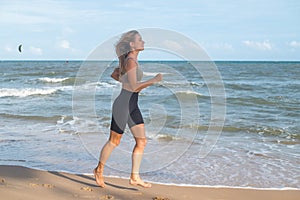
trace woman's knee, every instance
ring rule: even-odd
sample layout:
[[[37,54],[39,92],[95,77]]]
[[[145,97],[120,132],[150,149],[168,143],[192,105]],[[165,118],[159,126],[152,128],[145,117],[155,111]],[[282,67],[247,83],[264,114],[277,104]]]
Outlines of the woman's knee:
[[[109,142],[114,146],[118,146],[120,144],[120,140],[114,139],[110,139]]]
[[[145,138],[136,138],[136,145],[139,147],[144,148],[147,144],[147,139]]]
[[[114,146],[118,146],[120,143],[122,136],[122,134],[119,134],[113,131],[111,131],[109,140]]]

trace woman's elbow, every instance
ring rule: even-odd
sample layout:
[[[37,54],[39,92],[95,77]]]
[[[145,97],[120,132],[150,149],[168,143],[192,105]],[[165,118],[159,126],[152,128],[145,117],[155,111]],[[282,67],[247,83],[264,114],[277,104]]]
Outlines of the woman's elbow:
[[[136,84],[131,84],[129,85],[132,91],[136,91],[138,89],[138,85]]]

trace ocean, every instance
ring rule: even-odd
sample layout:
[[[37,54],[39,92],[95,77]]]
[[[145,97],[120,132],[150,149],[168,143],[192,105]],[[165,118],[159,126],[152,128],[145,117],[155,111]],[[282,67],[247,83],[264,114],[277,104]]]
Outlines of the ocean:
[[[141,168],[142,176],[145,180],[167,184],[183,185],[270,188],[300,188],[300,62],[214,61],[222,81],[222,85],[207,82],[192,65],[202,66],[203,62],[169,61],[141,61],[140,65],[144,72],[143,80],[149,79],[159,72],[163,74],[165,80],[141,91],[139,95],[139,105],[144,117],[148,142]],[[91,62],[91,70],[82,69],[85,61],[0,61],[0,165],[17,165],[46,170],[86,174],[91,174],[93,169],[97,164],[100,151],[109,136],[112,102],[120,91],[121,84],[109,77],[116,62]],[[106,176],[129,177],[131,165],[131,154],[135,141],[127,128],[120,144],[111,155],[104,172]],[[222,108],[227,109],[221,132],[211,136],[208,132],[211,123],[219,112],[212,112],[219,102],[212,102],[212,90],[222,86],[224,92]],[[205,145],[209,146],[207,154],[200,153]],[[92,75],[91,79],[81,76],[82,72]],[[102,74],[95,73],[99,68],[104,69]]]

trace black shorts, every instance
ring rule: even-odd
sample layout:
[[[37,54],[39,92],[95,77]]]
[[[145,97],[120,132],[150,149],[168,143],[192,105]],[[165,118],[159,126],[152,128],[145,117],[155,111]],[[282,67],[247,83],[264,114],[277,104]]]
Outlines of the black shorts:
[[[127,90],[123,89],[122,89],[120,94],[115,100],[113,104],[112,111],[111,130],[116,132],[120,134],[123,134],[127,123],[129,127],[130,128],[139,124],[144,124],[143,118],[139,108],[138,105],[138,97],[139,93],[137,92],[131,92]]]

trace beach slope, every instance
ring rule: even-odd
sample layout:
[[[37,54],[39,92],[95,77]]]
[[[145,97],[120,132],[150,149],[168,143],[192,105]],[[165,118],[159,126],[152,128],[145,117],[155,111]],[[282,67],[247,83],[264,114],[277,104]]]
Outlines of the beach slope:
[[[196,187],[172,186],[167,185],[153,184],[152,188],[146,189],[129,185],[128,180],[115,178],[106,178],[107,187],[103,189],[96,185],[93,176],[73,174],[60,172],[42,171],[19,166],[0,166],[0,189],[1,199],[6,199],[15,200],[19,199],[26,200],[38,200],[42,199],[49,200],[56,199],[71,200],[92,199],[102,200],[106,199],[135,200],[150,200],[154,199],[159,200],[216,200],[249,200],[257,200],[261,199],[266,200],[296,200],[300,199],[300,190],[288,189],[281,190],[267,189],[246,189],[232,188]]]

